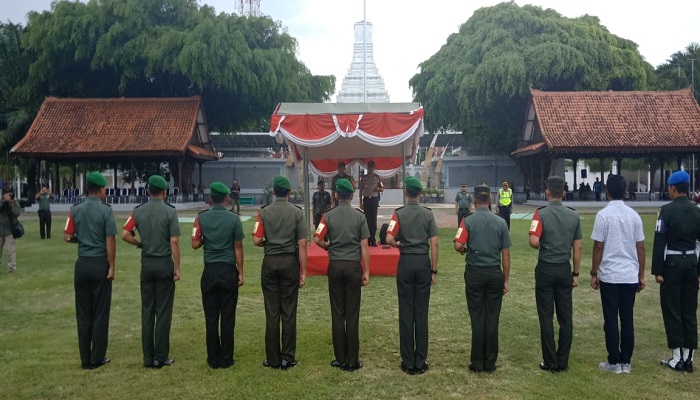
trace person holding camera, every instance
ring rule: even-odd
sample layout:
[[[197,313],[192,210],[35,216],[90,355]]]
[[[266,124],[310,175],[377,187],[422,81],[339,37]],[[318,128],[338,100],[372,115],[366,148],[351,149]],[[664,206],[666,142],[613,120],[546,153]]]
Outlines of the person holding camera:
[[[0,204],[0,263],[2,259],[2,253],[5,248],[7,249],[7,261],[9,273],[13,273],[16,272],[16,258],[15,241],[12,230],[13,223],[20,214],[20,208],[14,200],[14,194],[11,189],[7,189],[3,188],[2,193],[2,200]]]
[[[51,217],[50,202],[54,196],[52,192],[48,187],[48,185],[43,183],[40,192],[36,194],[36,200],[38,200],[39,206],[38,212],[40,229],[40,235],[41,239],[50,239],[51,235]]]

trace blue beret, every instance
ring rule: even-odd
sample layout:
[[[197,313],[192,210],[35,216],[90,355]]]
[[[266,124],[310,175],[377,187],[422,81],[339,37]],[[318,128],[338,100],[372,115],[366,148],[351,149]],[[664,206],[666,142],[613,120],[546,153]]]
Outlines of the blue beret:
[[[669,178],[668,181],[668,185],[675,185],[685,183],[689,183],[690,179],[689,174],[685,171],[676,171],[678,172],[674,172]]]

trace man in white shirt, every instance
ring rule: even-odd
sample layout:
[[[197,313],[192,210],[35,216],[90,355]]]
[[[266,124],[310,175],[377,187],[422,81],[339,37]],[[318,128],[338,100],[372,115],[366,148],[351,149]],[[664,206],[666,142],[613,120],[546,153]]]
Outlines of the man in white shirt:
[[[636,293],[644,289],[645,250],[643,228],[640,215],[623,202],[626,190],[626,182],[621,175],[612,175],[608,177],[606,188],[607,198],[611,200],[609,204],[597,214],[591,236],[594,241],[592,256],[591,287],[596,290],[600,289],[602,307],[603,311],[605,339],[608,356],[607,361],[599,364],[599,369],[616,373],[631,373],[631,358],[634,346],[633,310]],[[621,327],[618,332],[618,314]]]

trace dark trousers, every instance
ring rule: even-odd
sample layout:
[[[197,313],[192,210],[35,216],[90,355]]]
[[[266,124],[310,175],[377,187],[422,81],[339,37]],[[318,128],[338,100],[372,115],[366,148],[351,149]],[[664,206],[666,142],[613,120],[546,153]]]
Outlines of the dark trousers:
[[[457,227],[459,228],[460,225],[463,219],[470,214],[468,209],[459,209],[458,212],[458,220]]]
[[[499,206],[499,213],[500,217],[504,219],[507,225],[509,231],[510,229],[510,225],[511,207],[509,206]]]
[[[633,312],[637,288],[637,284],[616,284],[600,282],[600,293],[603,312],[606,347],[608,354],[608,363],[613,364],[620,364],[618,363],[630,364],[634,346],[634,331]],[[618,332],[618,314],[620,322],[620,329]]]
[[[51,210],[38,210],[39,221],[40,229],[40,235],[41,239],[47,238],[51,238]]]
[[[234,335],[236,311],[238,296],[238,272],[236,265],[228,263],[206,263],[200,282],[202,297],[202,301],[206,324],[207,363],[213,368],[228,367],[233,365],[234,345]]]
[[[667,256],[664,266],[664,281],[661,285],[660,290],[661,306],[668,346],[671,349],[681,347],[692,349],[697,349],[698,336],[697,329],[698,281],[697,261],[694,255],[684,256]]]
[[[498,337],[499,319],[503,296],[504,276],[499,266],[489,267],[471,267],[467,266],[464,276],[466,291],[466,299],[471,321],[472,332],[471,353],[471,367],[479,371],[494,371],[498,352]]]
[[[356,366],[359,362],[359,318],[361,299],[362,275],[361,261],[336,260],[329,262],[328,271],[328,279],[330,303],[332,322],[332,336],[335,359],[343,365]]]
[[[140,279],[141,283],[142,315],[142,345],[144,360],[144,365],[149,366],[155,361],[162,363],[168,359],[170,345],[169,341],[172,318],[175,284],[173,277],[174,264],[171,256],[163,257],[154,257],[142,256],[142,266]]]
[[[376,197],[363,197],[363,208],[366,219],[368,226],[370,236],[369,237],[369,243],[376,243],[377,221],[377,215],[379,204],[379,199]]]
[[[541,344],[544,363],[554,369],[568,369],[568,362],[572,341],[573,333],[572,310],[572,294],[573,284],[570,263],[553,264],[538,261],[535,273],[536,281],[536,301],[541,333]],[[554,337],[553,318],[555,308],[559,329],[558,349],[555,343]]]
[[[111,281],[107,279],[109,264],[107,257],[80,257],[76,260],[74,275],[75,302],[78,333],[78,343],[82,367],[88,367],[92,365],[101,364],[104,360],[107,348],[112,287]]]
[[[600,201],[601,199],[601,192],[597,191],[596,193],[595,191],[595,199],[596,201]]]
[[[315,213],[313,216],[313,225],[316,227],[318,227],[318,223],[319,224],[322,217],[322,214],[318,213]]]
[[[240,214],[240,198],[232,198],[232,206],[231,210],[233,211],[235,206],[235,212],[238,214]]]
[[[402,361],[407,368],[421,368],[426,362],[428,350],[428,317],[431,283],[431,262],[428,255],[421,255],[401,254],[399,259],[397,273],[397,285],[399,312],[399,322],[400,350]]]
[[[287,254],[283,255],[264,255],[261,271],[261,285],[264,299],[266,319],[265,344],[266,357],[270,366],[276,367],[281,364],[282,358],[290,362],[295,361],[296,341],[296,320],[300,273],[300,268],[298,256],[294,254]],[[281,324],[281,347],[280,344],[280,322]]]

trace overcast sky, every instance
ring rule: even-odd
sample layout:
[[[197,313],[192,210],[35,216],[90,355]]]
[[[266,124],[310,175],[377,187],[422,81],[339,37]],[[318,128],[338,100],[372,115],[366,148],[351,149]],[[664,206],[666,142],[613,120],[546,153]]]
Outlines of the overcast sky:
[[[366,0],[368,21],[373,23],[374,56],[380,73],[383,77],[392,102],[408,102],[413,98],[407,81],[418,71],[418,64],[437,52],[446,41],[448,35],[457,31],[460,24],[468,20],[476,9],[502,2],[497,0]],[[692,42],[700,42],[700,1],[684,0],[668,0],[661,2],[644,2],[636,0],[532,0],[528,1],[516,0],[517,5],[532,4],[554,9],[568,18],[587,14],[596,16],[612,33],[638,43],[641,55],[654,66],[664,63],[671,54],[683,49]],[[354,35],[354,23],[363,19],[363,0],[261,0],[262,12],[281,22],[299,42],[298,56],[314,74],[336,76],[338,89],[351,63]],[[0,0],[0,17],[1,21],[25,22],[27,13],[31,10],[42,11],[50,8],[51,0]],[[238,0],[199,0],[200,4],[209,4],[219,12],[235,13]]]

